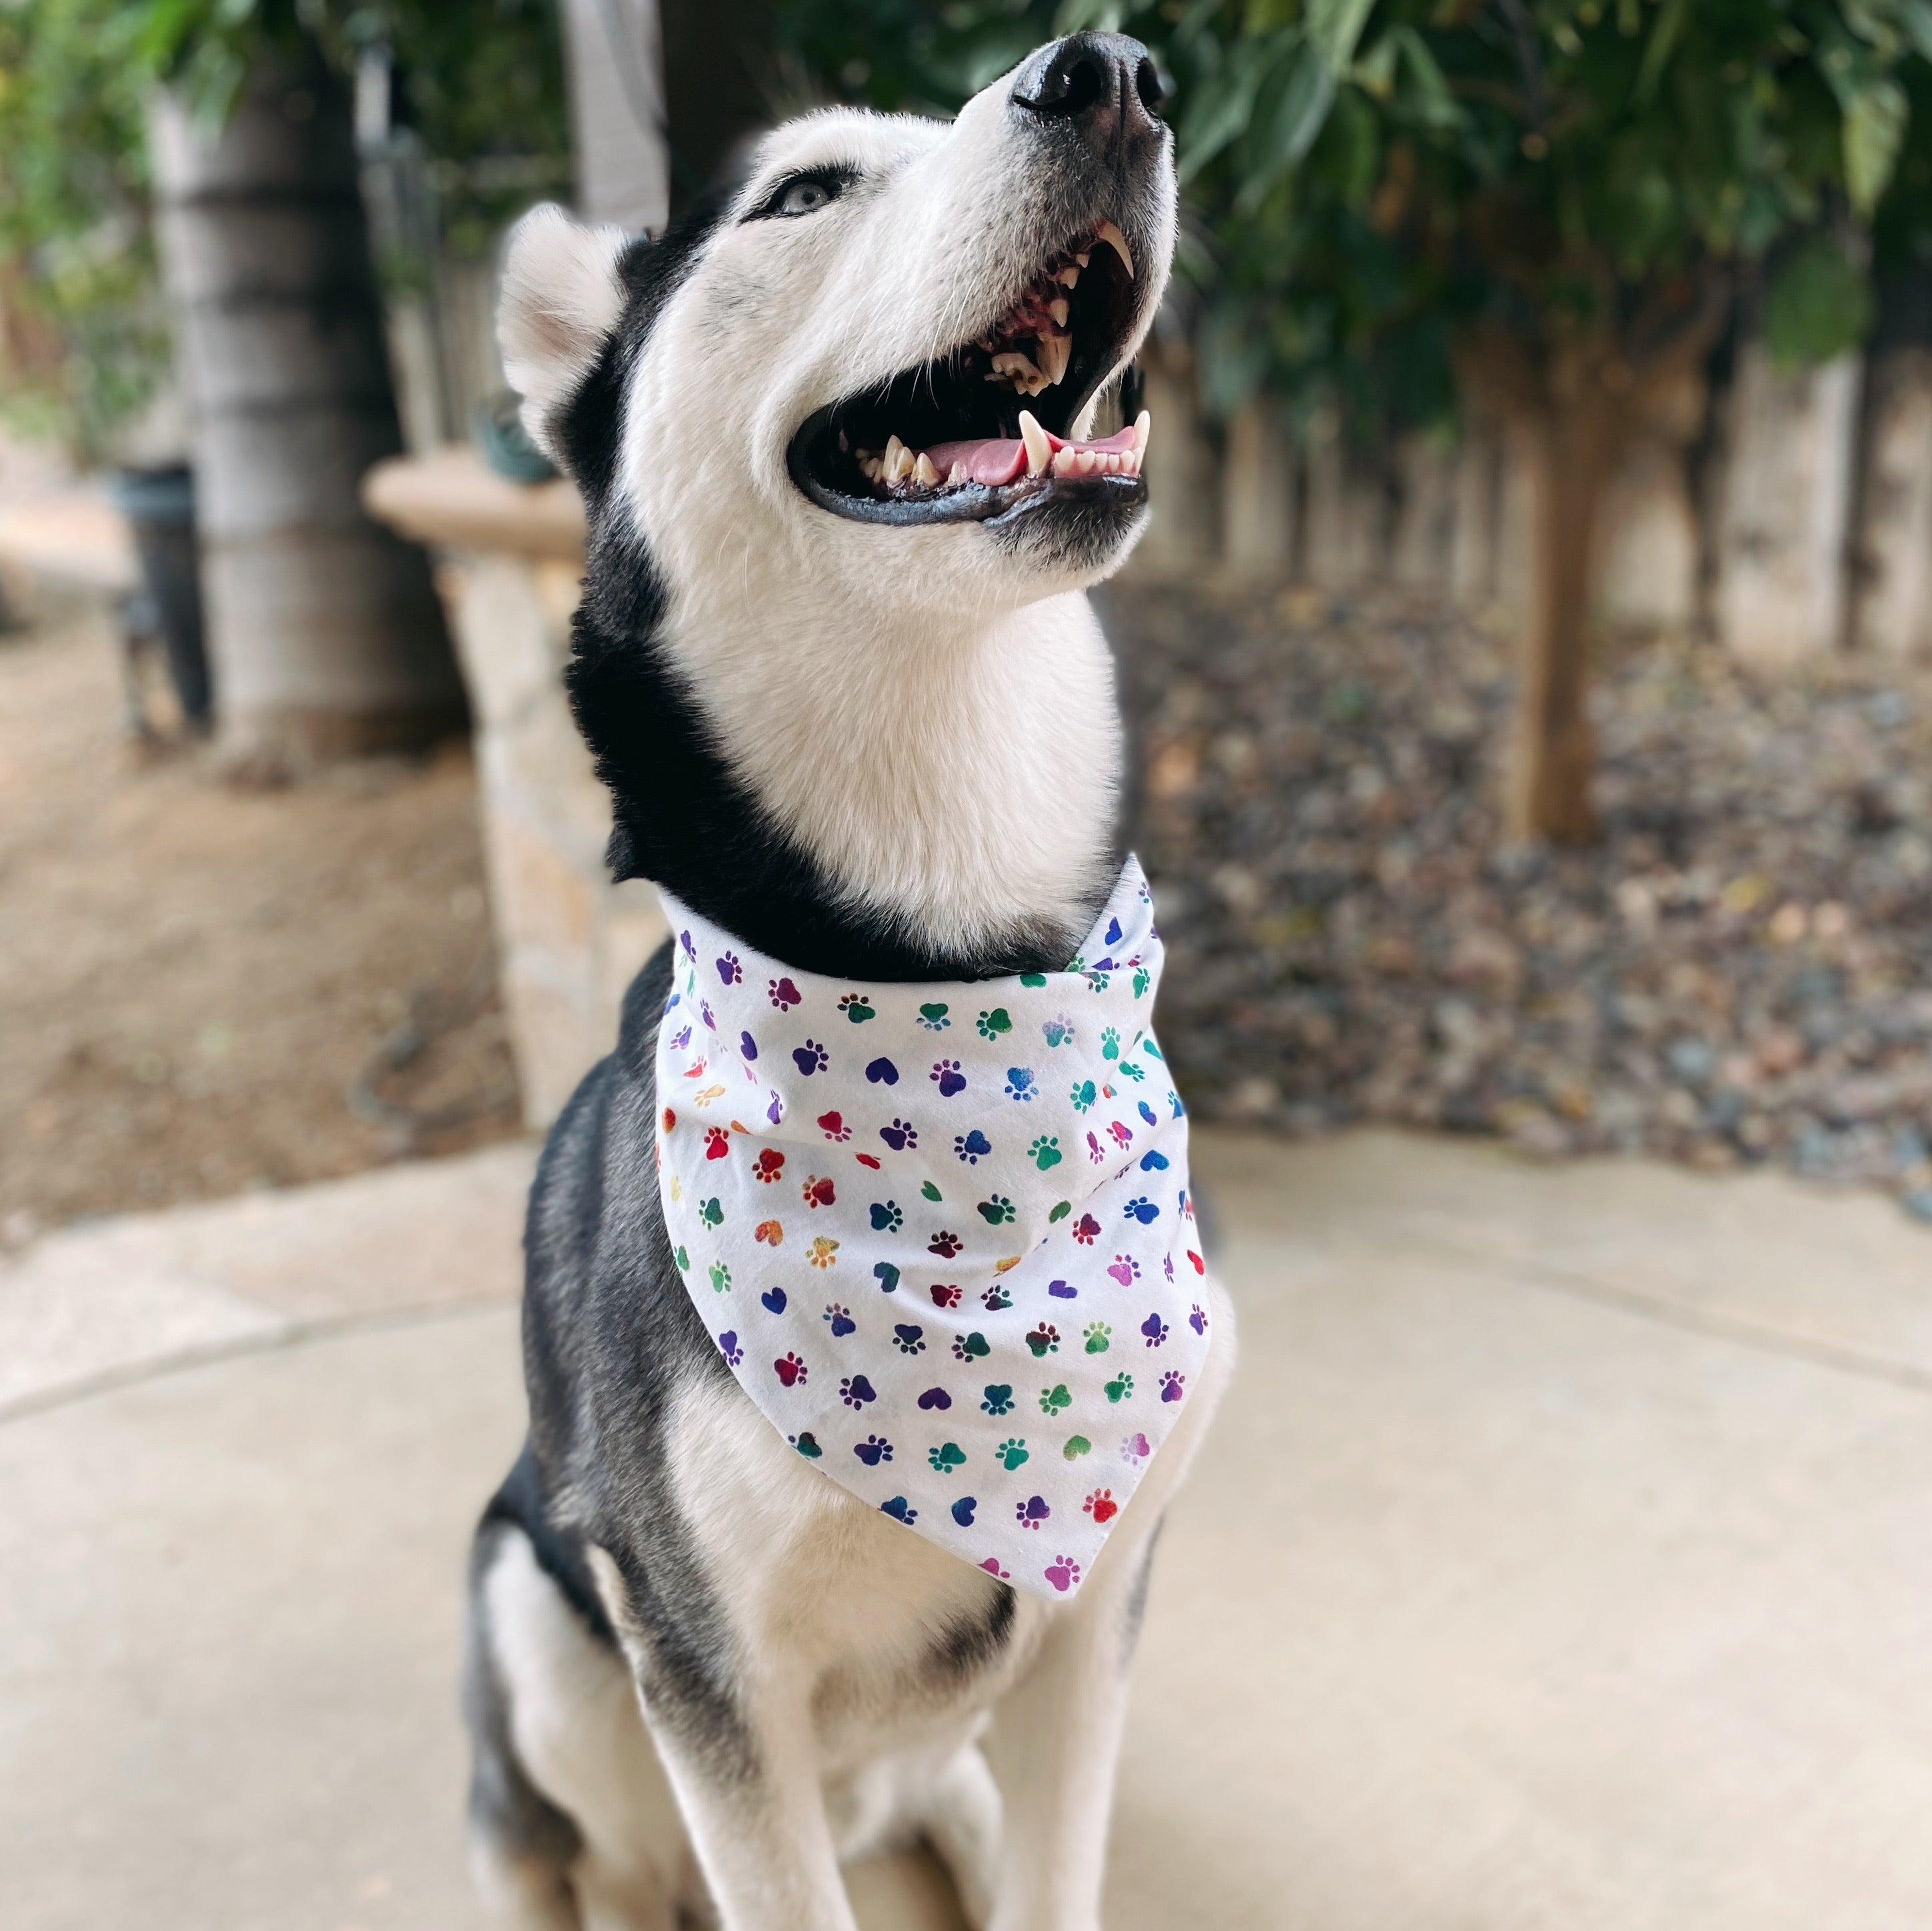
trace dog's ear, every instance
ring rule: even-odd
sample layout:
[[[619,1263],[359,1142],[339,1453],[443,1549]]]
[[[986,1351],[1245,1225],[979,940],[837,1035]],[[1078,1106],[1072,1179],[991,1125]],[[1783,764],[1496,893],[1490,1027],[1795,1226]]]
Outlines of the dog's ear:
[[[506,380],[523,400],[523,420],[532,438],[554,457],[560,455],[553,431],[556,418],[587,376],[622,316],[626,295],[618,265],[631,238],[619,227],[578,223],[554,203],[532,208],[510,232],[504,263],[497,332]]]

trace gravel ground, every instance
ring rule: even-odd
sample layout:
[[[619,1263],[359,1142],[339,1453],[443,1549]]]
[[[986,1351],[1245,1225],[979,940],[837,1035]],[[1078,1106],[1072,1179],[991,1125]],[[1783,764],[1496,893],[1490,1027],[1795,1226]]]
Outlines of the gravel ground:
[[[1714,1168],[1772,1161],[1822,1180],[1882,1184],[1932,1219],[1932,679],[1893,667],[1840,664],[1777,680],[1747,676],[1710,649],[1681,643],[1622,651],[1600,668],[1595,692],[1604,841],[1586,852],[1502,850],[1496,802],[1510,686],[1499,640],[1437,612],[1390,600],[1345,606],[1306,593],[1215,596],[1137,586],[1109,607],[1145,762],[1137,833],[1170,945],[1162,1033],[1199,1114],[1308,1132],[1365,1119],[1501,1135],[1536,1153],[1642,1150]]]

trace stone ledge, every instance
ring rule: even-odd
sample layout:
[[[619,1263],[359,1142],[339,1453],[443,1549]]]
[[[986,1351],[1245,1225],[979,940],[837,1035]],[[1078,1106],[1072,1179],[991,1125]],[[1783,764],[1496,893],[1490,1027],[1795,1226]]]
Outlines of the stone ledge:
[[[362,499],[370,514],[415,541],[464,550],[506,551],[527,557],[581,562],[586,528],[581,500],[574,486],[562,478],[535,484],[518,484],[494,474],[472,448],[453,444],[427,456],[394,457],[375,465],[364,478]]]

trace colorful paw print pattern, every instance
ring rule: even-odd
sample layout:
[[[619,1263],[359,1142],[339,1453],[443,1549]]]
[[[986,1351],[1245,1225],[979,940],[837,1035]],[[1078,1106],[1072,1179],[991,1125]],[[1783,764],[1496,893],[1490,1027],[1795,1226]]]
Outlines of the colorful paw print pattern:
[[[660,1197],[678,1268],[724,1364],[774,1428],[819,1473],[914,1532],[1044,1600],[1075,1594],[1200,1378],[1214,1334],[1188,1178],[1186,1120],[1150,1027],[1162,955],[1144,877],[1131,858],[1093,931],[1065,970],[972,983],[856,984],[804,973],[665,899],[679,953],[656,1048]]]

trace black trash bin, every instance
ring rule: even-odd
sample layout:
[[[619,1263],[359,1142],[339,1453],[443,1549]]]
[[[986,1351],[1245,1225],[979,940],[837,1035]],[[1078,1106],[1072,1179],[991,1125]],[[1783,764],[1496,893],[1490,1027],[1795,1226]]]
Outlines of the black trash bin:
[[[212,691],[204,640],[192,469],[184,463],[120,471],[111,485],[113,500],[130,525],[147,594],[164,643],[170,675],[185,718],[193,728],[206,731],[212,722]]]

